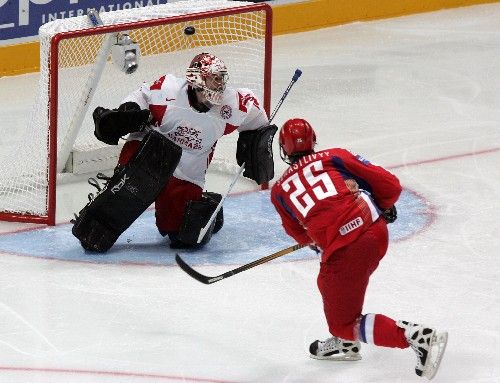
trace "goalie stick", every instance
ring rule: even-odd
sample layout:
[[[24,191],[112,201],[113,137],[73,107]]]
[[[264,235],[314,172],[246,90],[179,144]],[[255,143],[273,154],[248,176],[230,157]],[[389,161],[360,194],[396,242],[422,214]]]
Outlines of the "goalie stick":
[[[190,266],[181,258],[179,254],[176,254],[175,259],[180,268],[193,278],[202,283],[207,284],[211,284],[232,276],[239,273],[254,267],[295,251],[304,247],[304,245],[297,244],[256,260],[247,264],[241,266],[232,270],[226,272],[217,276],[212,277],[204,275],[195,270]]]
[[[302,72],[300,69],[296,69],[293,76],[291,81],[288,86],[284,92],[277,105],[273,111],[270,117],[269,123],[271,123],[282,104],[290,91],[295,82],[299,79],[302,74]]]
[[[196,243],[200,243],[208,230],[210,226],[215,219],[217,214],[222,207],[224,201],[236,182],[243,173],[245,169],[245,163],[243,163],[238,170],[235,176],[228,189],[220,201],[208,222],[201,230]],[[273,111],[271,115],[269,120],[269,124],[271,123],[280,107],[290,91],[295,82],[299,79],[302,73],[301,69],[296,69],[293,76],[291,81],[281,97],[277,105]]]
[[[216,208],[212,214],[208,222],[200,231],[197,241],[197,243],[200,243],[208,230],[215,219],[218,213],[222,207],[224,201],[243,172],[244,170],[245,163],[243,163],[239,169],[238,173],[235,175],[227,190],[224,195],[223,195]]]

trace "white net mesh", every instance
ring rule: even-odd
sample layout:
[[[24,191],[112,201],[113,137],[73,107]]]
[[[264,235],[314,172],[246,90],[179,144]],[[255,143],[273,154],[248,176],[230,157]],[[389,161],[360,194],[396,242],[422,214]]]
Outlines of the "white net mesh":
[[[107,36],[111,38],[112,34],[95,34],[84,36],[63,37],[59,44],[57,68],[50,68],[50,52],[52,39],[57,33],[94,29],[87,16],[52,21],[39,28],[41,64],[38,96],[25,138],[2,150],[0,157],[0,212],[41,216],[47,215],[48,171],[50,154],[48,150],[49,140],[50,101],[49,82],[56,69],[58,78],[57,121],[58,172],[86,173],[113,168],[116,163],[120,147],[109,147],[99,142],[93,135],[92,111],[98,106],[113,108],[130,92],[138,88],[142,82],[152,81],[167,73],[182,76],[194,55],[203,51],[208,51],[222,58],[228,67],[231,87],[250,87],[262,100],[264,95],[264,78],[266,15],[265,10],[243,2],[217,0],[199,1],[177,1],[175,3],[110,12],[100,13],[104,25],[117,25],[182,15],[195,15],[157,26],[127,26],[128,35],[140,46],[141,54],[138,71],[128,76],[113,64],[108,54],[104,56],[102,74],[96,83],[95,92],[79,124],[71,123],[78,120],[78,110],[85,102],[85,88],[89,85],[96,71],[96,63]],[[235,145],[237,133],[222,138],[217,146],[213,166],[229,169],[235,168]],[[212,11],[245,6],[246,11],[214,16]],[[187,26],[195,27],[195,33],[189,36],[183,32]],[[71,161],[66,163],[69,152]]]

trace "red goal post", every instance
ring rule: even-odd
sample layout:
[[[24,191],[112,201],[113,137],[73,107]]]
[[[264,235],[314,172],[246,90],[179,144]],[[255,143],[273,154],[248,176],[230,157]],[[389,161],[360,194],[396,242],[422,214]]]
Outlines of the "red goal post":
[[[100,13],[104,26],[93,27],[86,16],[54,21],[40,27],[40,76],[37,100],[22,145],[0,150],[0,220],[48,224],[54,226],[56,219],[56,192],[58,183],[74,179],[79,180],[113,168],[121,147],[107,147],[93,137],[92,111],[97,106],[116,107],[129,92],[138,88],[142,82],[152,81],[167,73],[184,76],[185,70],[194,55],[205,50],[220,56],[228,66],[230,86],[251,88],[262,101],[265,111],[270,114],[272,42],[272,11],[269,5],[220,0],[197,1],[191,0],[135,9]],[[124,74],[112,63],[110,52],[113,42],[126,32],[140,48],[139,68],[132,74]],[[221,138],[217,146],[212,166],[224,171],[236,172],[237,167],[235,157],[237,133]],[[184,33],[187,26],[194,27],[195,33]]]

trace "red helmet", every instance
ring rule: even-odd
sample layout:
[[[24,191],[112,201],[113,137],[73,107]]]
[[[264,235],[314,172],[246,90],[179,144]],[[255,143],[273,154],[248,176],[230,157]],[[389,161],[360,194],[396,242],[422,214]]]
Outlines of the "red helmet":
[[[314,147],[316,143],[316,135],[311,125],[305,119],[294,118],[296,119],[291,119],[285,122],[280,131],[279,136],[279,143],[282,154],[282,159],[288,163],[293,162],[293,158],[290,162],[290,157],[296,157],[314,152]]]
[[[228,81],[228,73],[226,65],[221,59],[214,55],[207,53],[201,53],[194,57],[186,71],[186,79],[188,83],[196,89],[201,89],[206,99],[213,104],[217,105],[221,104],[227,81]]]

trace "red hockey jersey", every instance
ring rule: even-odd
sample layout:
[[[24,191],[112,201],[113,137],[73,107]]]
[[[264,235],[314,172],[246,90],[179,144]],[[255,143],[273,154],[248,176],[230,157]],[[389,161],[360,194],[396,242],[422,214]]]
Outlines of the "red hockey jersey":
[[[356,240],[379,216],[379,212],[394,205],[402,190],[399,180],[393,174],[381,167],[373,164],[360,156],[339,148],[333,148],[304,156],[297,162],[291,165],[271,189],[271,199],[282,220],[284,230],[300,244],[315,244],[323,250],[323,261],[334,251]],[[359,187],[359,191],[354,190],[352,180],[356,181]]]

